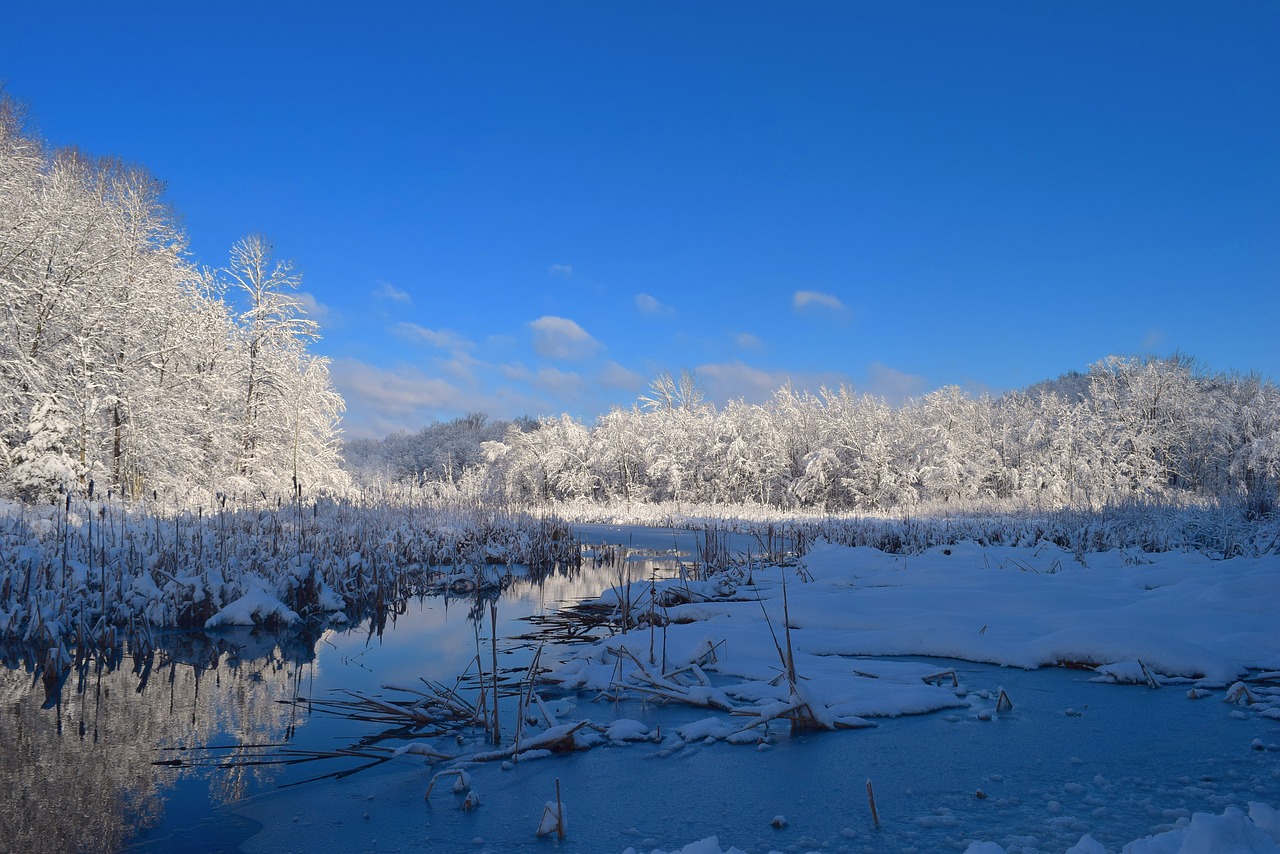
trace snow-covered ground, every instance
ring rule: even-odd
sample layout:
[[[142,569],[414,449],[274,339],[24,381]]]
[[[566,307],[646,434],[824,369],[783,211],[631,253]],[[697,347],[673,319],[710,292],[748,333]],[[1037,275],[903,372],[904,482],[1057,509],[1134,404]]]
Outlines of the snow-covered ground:
[[[262,825],[244,851],[520,850],[605,851],[865,851],[1074,852],[1273,851],[1280,849],[1280,629],[1280,556],[1214,560],[1195,552],[1114,551],[1076,556],[1055,547],[980,547],[964,542],[909,556],[820,544],[794,567],[746,568],[702,581],[647,581],[610,587],[601,602],[629,603],[631,632],[557,651],[559,660],[540,689],[546,710],[531,708],[524,754],[508,739],[501,759],[476,734],[423,741],[422,748],[456,757],[424,767],[417,748],[377,771],[258,795],[235,810]],[[566,839],[535,837],[558,782],[566,808]],[[424,800],[432,775],[455,768],[466,772],[467,786],[439,786]],[[563,755],[545,749],[556,741],[578,749]],[[879,827],[872,817],[867,783],[873,783]]]

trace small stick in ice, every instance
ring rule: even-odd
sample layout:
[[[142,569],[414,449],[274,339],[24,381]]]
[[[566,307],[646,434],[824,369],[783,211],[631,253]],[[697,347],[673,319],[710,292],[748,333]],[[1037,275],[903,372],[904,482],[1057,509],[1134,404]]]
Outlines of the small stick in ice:
[[[556,802],[557,822],[556,826],[558,838],[563,840],[565,836],[563,814],[563,807],[560,792],[560,782],[557,777],[555,781],[556,789]]]
[[[1013,704],[1003,688],[1001,688],[999,694],[996,707],[996,711],[999,712],[1011,711],[1013,707]]]

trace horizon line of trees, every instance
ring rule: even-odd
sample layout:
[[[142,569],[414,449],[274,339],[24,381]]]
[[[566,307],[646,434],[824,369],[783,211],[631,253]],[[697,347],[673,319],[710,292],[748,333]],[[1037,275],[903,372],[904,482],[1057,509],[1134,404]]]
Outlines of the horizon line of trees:
[[[26,127],[25,108],[0,89],[0,396],[0,492],[29,501],[45,500],[62,489],[86,488],[91,481],[130,499],[153,494],[247,493],[344,486],[338,426],[344,403],[330,383],[327,360],[308,353],[319,327],[305,316],[296,291],[301,279],[290,263],[275,260],[270,242],[255,233],[234,244],[226,268],[198,270],[188,259],[185,236],[163,196],[163,184],[142,168],[114,158],[94,158],[75,148],[50,149]]]
[[[890,511],[927,505],[966,506],[993,500],[1040,508],[1099,507],[1139,499],[1217,499],[1244,503],[1256,515],[1274,511],[1280,474],[1280,389],[1257,375],[1203,373],[1189,356],[1109,356],[1088,368],[1000,396],[972,396],[952,385],[897,406],[846,387],[812,394],[784,386],[762,405],[733,400],[720,409],[704,401],[694,374],[660,375],[635,406],[611,411],[589,425],[567,416],[491,424],[480,414],[361,445],[358,460],[378,459],[383,476],[446,484],[473,495],[526,504],[573,500],[753,504],[835,511]]]

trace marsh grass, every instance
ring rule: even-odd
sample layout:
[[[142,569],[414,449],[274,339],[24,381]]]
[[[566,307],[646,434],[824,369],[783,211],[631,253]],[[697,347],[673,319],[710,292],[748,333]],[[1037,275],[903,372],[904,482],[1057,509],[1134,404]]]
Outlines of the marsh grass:
[[[450,571],[466,566],[521,564],[534,573],[580,562],[580,545],[567,525],[555,516],[409,503],[384,498],[369,501],[320,496],[308,501],[298,492],[289,503],[217,494],[213,509],[165,507],[159,500],[134,505],[88,490],[82,495],[68,494],[48,508],[15,507],[0,515],[0,645],[27,650],[26,657],[61,674],[80,657],[116,648],[123,642],[146,646],[157,630],[200,628],[222,608],[254,589],[267,589],[308,625],[321,625],[339,615],[347,621],[370,619],[372,631],[379,632],[407,598],[429,592],[431,584]],[[262,627],[275,627],[268,617]]]

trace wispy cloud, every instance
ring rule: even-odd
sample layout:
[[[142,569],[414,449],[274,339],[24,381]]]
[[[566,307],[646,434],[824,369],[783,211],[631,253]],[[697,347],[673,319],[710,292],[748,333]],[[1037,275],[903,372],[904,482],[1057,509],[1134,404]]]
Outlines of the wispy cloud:
[[[405,340],[418,343],[425,343],[431,346],[449,350],[462,349],[467,349],[472,346],[472,342],[453,331],[447,329],[433,330],[411,322],[398,322],[392,328],[393,334]]]
[[[646,385],[646,379],[642,374],[624,367],[615,361],[609,360],[597,376],[597,381],[602,387],[630,391],[638,391]]]
[[[784,384],[788,378],[785,374],[772,372],[750,366],[739,360],[731,362],[699,365],[696,370],[707,389],[710,398],[719,403],[739,398],[756,403],[765,401],[774,390]]]
[[[548,274],[552,276],[567,278],[572,277],[574,272],[572,264],[553,264],[548,269]]]
[[[739,348],[749,350],[758,350],[762,348],[763,344],[762,340],[757,336],[750,333],[743,332],[734,335],[734,342]]]
[[[355,359],[335,359],[331,364],[330,371],[335,387],[347,402],[347,416],[344,420],[344,430],[350,437],[378,437],[399,429],[417,429],[436,420],[471,411],[488,411],[491,403],[485,396],[460,387],[438,377],[428,376],[415,367],[402,367],[392,370],[375,366]]]
[[[663,303],[648,293],[639,293],[634,298],[635,304],[642,313],[653,316],[662,315],[674,315],[675,311],[672,307]]]
[[[559,400],[571,399],[579,395],[584,389],[586,384],[582,377],[575,372],[561,370],[552,366],[541,366],[531,381],[532,385],[555,396]]]
[[[699,365],[696,372],[707,390],[709,399],[720,404],[730,400],[741,399],[749,403],[763,403],[771,397],[775,391],[789,384],[797,391],[807,391],[816,394],[824,387],[833,388],[853,383],[851,377],[841,372],[814,372],[798,373],[781,370],[768,370],[748,365],[739,359],[730,362]]]
[[[928,382],[924,377],[895,369],[876,361],[867,366],[867,386],[862,390],[874,396],[881,397],[894,406],[900,405],[909,398],[920,396],[928,389]]]
[[[534,349],[545,358],[561,360],[582,360],[590,357],[601,347],[600,343],[572,319],[547,315],[532,321],[529,325],[534,334]]]
[[[328,306],[318,301],[313,294],[306,292],[297,292],[296,297],[304,314],[311,319],[322,324],[329,319],[330,311]]]
[[[528,381],[532,379],[534,374],[530,369],[520,362],[515,362],[498,365],[498,370],[505,379],[516,381]]]
[[[843,313],[846,309],[840,299],[833,295],[819,291],[799,290],[794,293],[792,299],[792,307],[797,311],[824,309]]]
[[[377,298],[405,304],[412,304],[412,297],[406,292],[397,288],[389,282],[379,281],[373,294]]]

